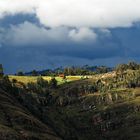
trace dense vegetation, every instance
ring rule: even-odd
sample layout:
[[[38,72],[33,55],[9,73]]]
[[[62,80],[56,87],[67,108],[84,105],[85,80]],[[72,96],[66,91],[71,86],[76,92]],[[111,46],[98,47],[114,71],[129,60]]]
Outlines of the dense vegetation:
[[[62,74],[67,75],[65,76],[74,75],[92,75],[97,74],[106,73],[113,70],[112,69],[112,68],[104,66],[92,66],[84,65],[86,66],[77,67],[73,66],[69,67],[64,67],[64,68],[62,67],[54,69],[55,70],[49,69],[41,71],[33,70],[31,72],[25,73],[22,71],[18,71],[16,74],[16,75],[21,76],[27,75],[34,76],[40,76],[38,75],[47,76],[56,76]]]
[[[44,140],[48,139],[53,140],[57,139],[70,140],[127,140],[140,140],[140,65],[133,62],[128,63],[130,64],[122,64],[117,66],[114,71],[102,74],[95,74],[91,76],[86,76],[86,78],[81,78],[78,80],[70,82],[64,82],[63,84],[59,84],[55,77],[52,77],[51,80],[47,81],[40,76],[38,76],[36,82],[30,82],[26,84],[22,83],[15,79],[10,81],[8,77],[4,76],[0,81],[0,98],[2,102],[0,104],[0,109],[1,113],[0,118],[0,137],[4,140],[16,140],[21,139],[26,140]]]

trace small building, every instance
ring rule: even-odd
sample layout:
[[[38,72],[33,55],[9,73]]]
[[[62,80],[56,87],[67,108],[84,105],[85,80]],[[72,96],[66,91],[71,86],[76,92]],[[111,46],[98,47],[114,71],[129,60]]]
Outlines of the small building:
[[[60,77],[65,79],[65,74],[59,74],[59,78]]]
[[[1,63],[0,66],[0,76],[1,78],[4,74],[3,71],[3,67]]]

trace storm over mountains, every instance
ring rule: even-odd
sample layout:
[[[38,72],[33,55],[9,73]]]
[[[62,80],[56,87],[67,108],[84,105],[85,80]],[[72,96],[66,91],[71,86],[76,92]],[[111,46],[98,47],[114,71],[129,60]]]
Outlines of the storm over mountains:
[[[140,47],[139,48],[140,40],[139,38],[140,34],[140,1],[138,0],[90,0],[45,0],[26,0],[22,1],[18,0],[1,0],[0,3],[0,61],[4,66],[7,73],[16,72],[16,70],[24,70],[52,68],[60,66],[77,65],[82,65],[86,64],[93,65],[104,65],[113,66],[114,64],[126,62],[131,60],[140,61],[140,55],[139,57]]]

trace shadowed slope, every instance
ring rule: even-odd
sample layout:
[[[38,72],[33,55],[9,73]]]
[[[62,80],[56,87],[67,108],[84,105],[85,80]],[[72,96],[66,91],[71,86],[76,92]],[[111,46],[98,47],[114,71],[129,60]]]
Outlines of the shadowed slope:
[[[30,140],[32,139],[37,140],[60,140],[53,131],[52,129],[45,125],[33,116],[32,115],[29,111],[19,104],[14,97],[5,92],[1,89],[0,90],[0,138],[4,140],[25,140],[23,139]]]

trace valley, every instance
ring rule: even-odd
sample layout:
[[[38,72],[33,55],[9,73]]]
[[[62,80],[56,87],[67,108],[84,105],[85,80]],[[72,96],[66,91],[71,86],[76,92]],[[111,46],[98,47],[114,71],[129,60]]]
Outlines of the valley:
[[[139,140],[140,138],[140,71],[138,67],[137,69],[116,70],[108,73],[83,76],[66,76],[66,78],[56,77],[47,77],[39,76],[35,77],[25,76],[3,76],[0,81],[0,113],[1,111],[0,120],[0,137],[4,140],[77,140]]]

